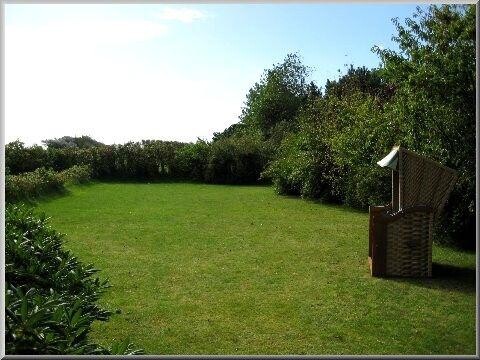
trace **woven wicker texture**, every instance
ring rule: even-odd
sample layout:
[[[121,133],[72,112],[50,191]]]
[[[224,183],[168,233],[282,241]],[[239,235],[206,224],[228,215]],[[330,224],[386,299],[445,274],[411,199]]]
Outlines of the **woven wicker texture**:
[[[410,206],[419,205],[426,205],[434,208],[435,218],[440,214],[456,180],[456,172],[440,164],[405,149],[400,148],[399,157],[399,210]]]
[[[433,212],[415,211],[404,215],[395,219],[387,224],[386,267],[386,276],[405,276],[420,277],[431,276],[431,232],[433,224]]]

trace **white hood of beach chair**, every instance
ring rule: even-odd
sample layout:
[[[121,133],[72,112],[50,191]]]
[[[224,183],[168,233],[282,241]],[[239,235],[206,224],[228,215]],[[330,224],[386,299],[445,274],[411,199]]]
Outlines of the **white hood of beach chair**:
[[[382,167],[388,167],[394,170],[397,170],[398,160],[399,147],[394,147],[390,153],[385,157],[381,160],[377,162],[378,165]]]

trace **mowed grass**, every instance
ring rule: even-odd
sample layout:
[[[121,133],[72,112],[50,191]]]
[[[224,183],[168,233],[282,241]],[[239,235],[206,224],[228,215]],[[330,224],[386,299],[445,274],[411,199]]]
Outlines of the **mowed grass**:
[[[92,338],[106,345],[113,339],[128,338],[151,354],[475,354],[475,255],[437,246],[433,250],[435,279],[380,279],[370,277],[367,258],[368,246],[368,214],[339,206],[320,204],[299,199],[275,195],[271,188],[256,186],[228,186],[176,183],[96,183],[88,186],[73,187],[68,195],[40,202],[36,208],[52,217],[51,224],[66,235],[66,246],[83,261],[92,263],[101,270],[100,276],[109,278],[112,285],[100,302],[109,308],[122,310],[105,323],[96,323]]]

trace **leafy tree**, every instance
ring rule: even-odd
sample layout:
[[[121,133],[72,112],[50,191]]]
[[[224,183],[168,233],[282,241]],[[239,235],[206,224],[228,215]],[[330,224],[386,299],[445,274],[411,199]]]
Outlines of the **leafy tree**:
[[[418,8],[415,14],[402,25],[396,19],[397,34],[393,39],[399,43],[400,51],[374,49],[382,58],[382,66],[378,69],[355,68],[351,66],[339,80],[327,82],[324,96],[315,97],[300,107],[294,121],[298,125],[295,134],[287,136],[278,148],[277,156],[262,175],[271,178],[279,192],[298,194],[307,197],[336,199],[353,206],[364,208],[372,204],[386,203],[389,199],[389,174],[375,164],[394,145],[401,145],[434,159],[457,170],[460,175],[437,230],[436,241],[446,240],[462,246],[473,247],[475,235],[475,9],[472,5],[431,6],[425,11]]]
[[[252,129],[258,129],[266,140],[274,134],[276,126],[280,126],[282,135],[285,131],[292,131],[296,128],[295,117],[300,107],[306,100],[308,96],[319,89],[313,88],[312,84],[307,84],[307,78],[309,74],[309,69],[303,65],[297,54],[289,54],[282,63],[274,65],[272,69],[265,70],[261,80],[250,89],[240,117],[241,123]]]
[[[221,132],[214,132],[213,134],[212,141],[216,141],[230,137],[241,135],[239,136],[245,135],[248,131],[246,124],[239,122],[240,123],[235,123],[231,125],[223,131]]]
[[[340,99],[358,92],[368,94],[380,100],[385,101],[389,99],[394,92],[394,87],[385,83],[379,73],[378,69],[374,69],[372,70],[365,67],[359,67],[355,68],[351,64],[346,73],[337,80],[327,80],[325,88],[325,96],[333,96]]]
[[[78,137],[64,136],[60,138],[51,139],[43,140],[42,143],[49,148],[71,148],[69,147],[77,148],[81,148],[81,149],[104,145],[104,144],[95,140],[88,136],[84,135],[85,136]]]

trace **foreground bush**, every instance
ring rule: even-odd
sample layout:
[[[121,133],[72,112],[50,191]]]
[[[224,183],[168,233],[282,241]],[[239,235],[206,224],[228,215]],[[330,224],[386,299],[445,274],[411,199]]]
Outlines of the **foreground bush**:
[[[57,172],[42,167],[30,172],[17,175],[7,175],[5,185],[6,201],[13,202],[32,199],[40,195],[63,190],[65,184],[72,183],[76,184],[87,182],[90,178],[91,174],[91,170],[89,166],[84,165],[82,166],[73,166],[65,171]]]
[[[107,280],[102,281],[93,275],[98,271],[89,264],[82,264],[69,252],[62,248],[62,235],[48,226],[46,216],[37,216],[29,209],[23,206],[8,205],[5,214],[5,246],[6,262],[5,269],[6,291],[6,329],[5,338],[7,354],[109,354],[113,353],[128,354],[141,353],[134,350],[131,344],[125,343],[115,344],[110,349],[91,342],[87,338],[94,320],[107,321],[111,313],[95,303],[109,285]]]

